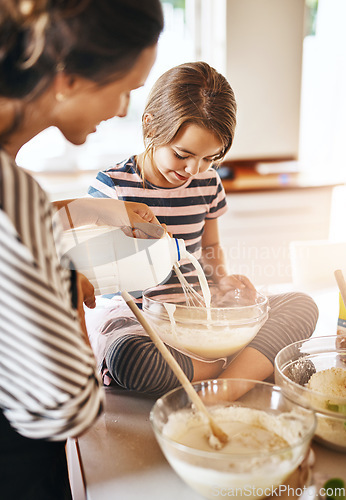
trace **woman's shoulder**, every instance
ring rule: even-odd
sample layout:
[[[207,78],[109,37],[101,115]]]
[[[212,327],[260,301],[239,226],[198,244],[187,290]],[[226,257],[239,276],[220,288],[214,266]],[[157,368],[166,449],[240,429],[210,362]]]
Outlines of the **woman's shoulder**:
[[[44,255],[48,256],[48,246],[51,255],[56,254],[55,245],[53,238],[53,233],[55,226],[52,219],[54,211],[51,203],[47,195],[36,180],[27,172],[17,165],[13,159],[9,157],[6,153],[0,151],[0,180],[2,187],[0,191],[0,205],[3,217],[12,228],[11,233],[28,249],[35,260],[42,263],[44,259]]]
[[[9,155],[3,151],[0,151],[0,181],[3,187],[0,194],[1,198],[0,202],[3,210],[9,209],[11,205],[13,209],[18,206],[18,203],[14,204],[11,202],[20,195],[20,201],[21,209],[23,212],[23,204],[27,204],[31,206],[34,204],[38,204],[42,207],[44,205],[51,206],[47,195],[40,185],[32,175],[17,165],[15,161]]]

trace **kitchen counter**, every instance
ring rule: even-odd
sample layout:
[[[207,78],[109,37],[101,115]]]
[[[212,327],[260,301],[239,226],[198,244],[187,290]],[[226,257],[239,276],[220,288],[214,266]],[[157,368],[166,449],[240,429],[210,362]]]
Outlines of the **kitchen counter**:
[[[165,459],[155,438],[149,419],[149,414],[155,400],[144,396],[132,394],[127,391],[108,387],[106,391],[106,403],[104,412],[89,431],[79,438],[77,442],[69,439],[69,463],[72,469],[71,482],[73,486],[74,500],[111,500],[115,499],[128,500],[178,500],[202,500],[202,497],[189,488],[176,474]],[[330,477],[340,477],[346,481],[346,454],[335,452],[313,442],[312,447],[315,462],[312,471],[314,479],[321,485]],[[335,334],[338,311],[338,287],[334,287],[313,291],[312,295],[320,309],[320,316],[313,336],[330,335]],[[282,285],[270,287],[264,291],[269,294],[293,290],[292,284],[288,284],[283,290]],[[311,488],[308,495],[300,500],[312,500],[315,491]]]
[[[162,500],[202,500],[202,497],[189,488],[176,474],[166,461],[157,443],[149,421],[149,413],[154,403],[153,399],[131,394],[127,391],[107,387],[105,412],[89,431],[78,439],[77,447],[83,472],[87,500],[112,500],[116,498],[123,500]],[[346,454],[334,452],[313,442],[312,447],[315,457],[315,463],[312,470],[314,477],[323,484],[325,480],[331,477],[340,477],[346,481]],[[313,494],[311,489],[303,496],[311,499]]]

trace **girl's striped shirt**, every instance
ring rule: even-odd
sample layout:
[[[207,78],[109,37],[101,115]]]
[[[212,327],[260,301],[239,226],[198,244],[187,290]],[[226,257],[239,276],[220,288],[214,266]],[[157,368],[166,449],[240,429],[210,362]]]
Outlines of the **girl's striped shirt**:
[[[54,240],[59,241],[59,228],[52,223],[53,209],[44,192],[32,177],[16,166],[6,153],[0,151],[0,408],[14,429],[25,437],[53,440],[62,440],[79,434],[92,424],[102,407],[103,393],[92,350],[85,342],[77,314],[71,304],[71,271],[61,268]]]
[[[227,210],[225,193],[218,173],[212,168],[193,177],[181,186],[173,188],[165,188],[159,187],[143,179],[136,163],[136,158],[132,157],[104,171],[100,171],[87,192],[94,197],[108,197],[127,201],[144,203],[150,207],[159,221],[167,225],[167,230],[176,238],[185,239],[186,249],[199,260],[201,256],[201,243],[205,220],[217,218]],[[184,274],[191,272],[191,265],[183,266]]]

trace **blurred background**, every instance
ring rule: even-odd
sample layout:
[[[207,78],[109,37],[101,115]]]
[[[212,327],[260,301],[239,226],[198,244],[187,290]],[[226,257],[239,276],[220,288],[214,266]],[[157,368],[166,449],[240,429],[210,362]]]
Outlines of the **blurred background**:
[[[227,77],[235,92],[238,104],[238,121],[234,143],[220,171],[228,199],[229,211],[220,221],[222,237],[232,272],[246,274],[256,283],[280,284],[296,280],[297,254],[302,255],[306,262],[311,262],[311,247],[295,247],[292,265],[292,242],[299,241],[346,241],[344,226],[346,167],[346,149],[344,145],[346,133],[346,0],[162,0],[166,27],[160,39],[157,60],[144,87],[133,92],[127,118],[115,118],[100,124],[96,133],[91,135],[83,146],[73,146],[66,141],[57,129],[51,128],[38,135],[20,150],[17,157],[18,164],[33,173],[53,199],[85,196],[90,181],[97,173],[132,155],[142,151],[141,117],[148,92],[158,76],[174,65],[193,60],[205,60]],[[333,256],[327,252],[322,261],[332,261]],[[314,269],[322,269],[322,264],[314,261]]]

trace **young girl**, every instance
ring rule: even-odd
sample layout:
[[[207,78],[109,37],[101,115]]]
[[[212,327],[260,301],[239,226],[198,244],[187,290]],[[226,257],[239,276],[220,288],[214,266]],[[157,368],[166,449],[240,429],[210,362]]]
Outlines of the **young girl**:
[[[254,287],[246,277],[237,275],[228,276],[218,231],[218,219],[226,210],[226,197],[221,181],[214,167],[220,162],[232,145],[236,121],[236,102],[232,88],[224,77],[204,62],[183,64],[171,69],[162,75],[151,90],[142,119],[143,134],[146,147],[144,152],[98,174],[88,193],[95,197],[107,197],[146,203],[160,221],[174,237],[184,239],[188,251],[200,260],[209,279],[219,284],[221,289],[244,288],[251,291]],[[250,344],[224,368],[224,360],[209,362],[193,358],[169,348],[191,381],[217,377],[240,377],[261,380],[268,378],[273,372],[273,364],[276,353],[287,344],[310,336],[314,330],[318,315],[317,307],[311,298],[301,293],[292,293],[269,297],[270,313],[267,321]],[[140,326],[117,297],[117,306],[109,310],[100,329],[102,344],[100,355],[103,366],[117,384],[127,389],[159,395],[179,384],[148,337],[144,336]],[[186,264],[181,267],[188,280],[192,282],[197,280],[190,265]]]

